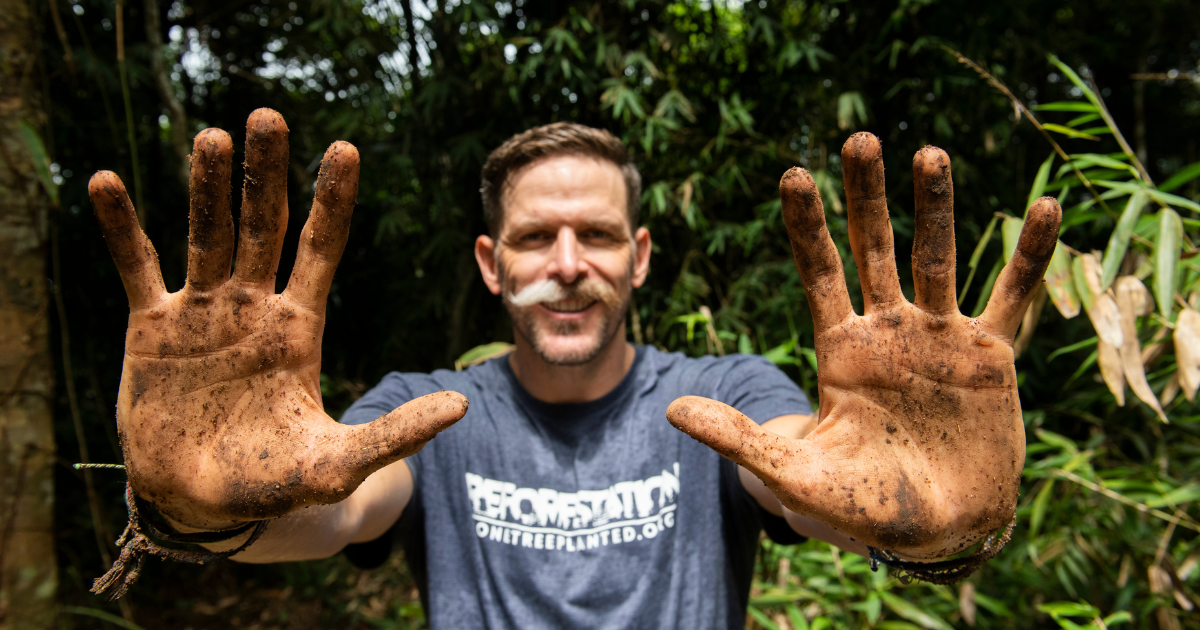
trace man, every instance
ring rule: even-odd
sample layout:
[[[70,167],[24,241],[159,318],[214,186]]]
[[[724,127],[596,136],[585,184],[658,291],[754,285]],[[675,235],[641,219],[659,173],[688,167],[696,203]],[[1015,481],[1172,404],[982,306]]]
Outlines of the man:
[[[843,152],[852,244],[863,281],[867,313],[854,315],[811,177],[795,168],[781,182],[785,216],[818,331],[821,390],[821,427],[801,441],[817,424],[802,393],[779,371],[757,356],[692,359],[626,343],[623,325],[631,293],[649,273],[650,235],[637,225],[640,180],[622,144],[607,132],[563,123],[528,130],[496,149],[484,167],[482,190],[490,234],[478,237],[474,251],[488,289],[503,297],[514,321],[515,352],[460,373],[391,374],[347,411],[340,426],[323,414],[317,382],[324,303],[356,196],[357,152],[340,142],[327,152],[292,276],[283,294],[272,292],[286,216],[286,126],[276,112],[258,109],[247,124],[247,174],[236,268],[227,195],[232,149],[227,133],[209,129],[197,136],[193,157],[188,283],[179,293],[166,294],[152,253],[116,176],[99,172],[89,185],[98,216],[130,297],[131,315],[118,415],[132,488],[182,529],[237,532],[212,548],[235,549],[247,543],[241,524],[270,518],[263,534],[235,558],[252,563],[327,557],[343,549],[362,565],[380,562],[394,527],[417,574],[432,627],[739,627],[744,618],[757,535],[763,527],[781,542],[812,536],[865,555],[869,543],[915,561],[949,556],[1010,522],[1025,450],[1011,354],[1012,335],[1053,251],[1059,214],[1052,201],[1034,204],[1017,250],[981,319],[963,318],[955,306],[949,158],[928,148],[913,161],[917,188],[916,305],[900,295],[885,208],[879,143],[867,133],[854,136]]]

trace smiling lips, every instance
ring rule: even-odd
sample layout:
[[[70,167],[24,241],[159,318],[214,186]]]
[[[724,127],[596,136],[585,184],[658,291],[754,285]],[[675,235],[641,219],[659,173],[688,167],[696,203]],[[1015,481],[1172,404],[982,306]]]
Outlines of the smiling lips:
[[[570,298],[549,302],[540,303],[549,310],[558,313],[577,313],[582,312],[598,302],[598,300],[587,298]]]

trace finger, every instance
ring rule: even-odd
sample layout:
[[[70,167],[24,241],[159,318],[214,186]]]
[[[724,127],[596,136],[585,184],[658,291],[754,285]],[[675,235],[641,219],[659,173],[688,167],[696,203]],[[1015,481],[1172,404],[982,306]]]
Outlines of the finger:
[[[926,146],[915,155],[913,163],[915,198],[915,229],[912,260],[916,305],[926,311],[935,314],[957,313],[954,225],[953,208],[953,188],[950,159],[944,151],[936,147]]]
[[[301,236],[295,265],[285,293],[299,302],[313,306],[324,306],[336,268],[346,244],[352,212],[357,196],[360,161],[357,149],[350,143],[339,141],[329,147],[322,162],[316,185],[313,206]]]
[[[135,210],[119,177],[111,171],[99,171],[89,181],[88,191],[106,243],[125,287],[131,309],[148,307],[165,297],[166,292],[154,247],[140,228]]]
[[[412,400],[370,423],[348,427],[346,437],[337,448],[337,455],[343,476],[357,483],[379,468],[414,454],[439,433],[448,428],[464,416],[468,408],[468,400],[458,392],[441,391]]]
[[[791,245],[796,266],[803,283],[816,330],[821,331],[833,326],[853,314],[840,257],[827,228],[823,205],[814,180],[806,169],[793,168],[784,174],[779,187],[783,216]]]
[[[881,143],[873,134],[861,132],[849,137],[842,150],[842,164],[849,222],[849,238],[862,286],[865,312],[885,308],[903,299],[899,283],[894,251],[893,235],[886,205]]]
[[[731,407],[717,401],[697,396],[684,396],[672,402],[666,413],[668,421],[678,429],[727,458],[750,470],[774,491],[785,485],[791,490],[809,485],[812,480],[810,470],[821,458],[813,443],[805,440],[793,440],[767,431],[752,420]]]
[[[1042,283],[1044,274],[1057,244],[1061,219],[1061,209],[1053,197],[1041,197],[1029,209],[1013,257],[1004,268],[995,284],[986,308],[979,321],[985,332],[1002,337],[1011,343],[1024,313],[1036,290]]]
[[[288,161],[288,129],[281,115],[273,110],[262,107],[251,114],[247,123],[245,176],[241,211],[235,276],[239,282],[252,285],[273,283],[279,264],[279,258],[288,218],[286,182],[286,172]]]
[[[228,279],[233,255],[234,244],[233,223],[230,209],[232,154],[232,141],[228,133],[219,129],[206,129],[196,136],[191,157],[189,234],[187,286],[198,291],[206,291],[219,285]]]

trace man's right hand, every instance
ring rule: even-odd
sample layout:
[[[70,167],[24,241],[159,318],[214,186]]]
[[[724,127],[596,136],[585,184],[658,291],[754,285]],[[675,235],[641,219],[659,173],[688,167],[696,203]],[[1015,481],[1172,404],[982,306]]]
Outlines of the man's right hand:
[[[273,291],[287,220],[288,129],[278,112],[259,108],[247,121],[246,170],[236,262],[233,272],[234,232],[230,208],[232,141],[225,131],[210,128],[197,135],[191,160],[190,223],[187,284],[175,294],[166,292],[154,248],[141,230],[122,181],[112,172],[100,171],[89,182],[89,192],[104,235],[127,292],[131,310],[116,414],[128,476],[135,492],[177,522],[201,529],[223,529],[245,521],[276,517],[307,505],[335,503],[345,498],[372,472],[411,454],[466,413],[467,399],[451,391],[418,398],[367,425],[342,426],[324,413],[319,385],[321,344],[327,295],[346,240],[358,186],[359,156],[353,145],[337,141],[325,153],[316,185],[313,206],[301,236],[293,273],[283,294]]]

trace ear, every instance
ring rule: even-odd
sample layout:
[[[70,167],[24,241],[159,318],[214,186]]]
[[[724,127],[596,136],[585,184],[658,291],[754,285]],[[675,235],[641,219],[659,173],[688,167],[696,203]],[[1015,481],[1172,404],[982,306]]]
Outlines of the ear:
[[[493,295],[498,295],[502,292],[496,255],[496,243],[489,235],[479,235],[476,240],[474,251],[475,257],[485,284]]]
[[[650,261],[651,249],[651,237],[648,229],[644,227],[640,227],[635,231],[634,238],[635,249],[634,260],[634,266],[632,280],[632,288],[640,288],[644,283],[648,274]]]

